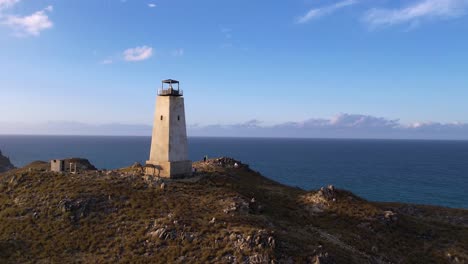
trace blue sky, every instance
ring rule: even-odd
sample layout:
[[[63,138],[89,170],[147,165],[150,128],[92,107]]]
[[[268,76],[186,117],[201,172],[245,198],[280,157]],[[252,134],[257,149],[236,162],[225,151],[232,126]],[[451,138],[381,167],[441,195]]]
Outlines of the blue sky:
[[[398,121],[399,126],[415,126],[419,124],[464,125],[468,122],[468,0],[422,0],[400,1],[378,0],[277,0],[210,0],[206,1],[158,0],[68,0],[0,0],[0,123],[14,133],[14,126],[64,121],[95,125],[116,123],[140,125],[151,125],[156,92],[163,78],[179,79],[186,98],[187,121],[192,126],[242,124],[252,119],[261,126],[273,126],[290,122],[302,123],[316,119],[339,120],[339,116],[360,115]]]

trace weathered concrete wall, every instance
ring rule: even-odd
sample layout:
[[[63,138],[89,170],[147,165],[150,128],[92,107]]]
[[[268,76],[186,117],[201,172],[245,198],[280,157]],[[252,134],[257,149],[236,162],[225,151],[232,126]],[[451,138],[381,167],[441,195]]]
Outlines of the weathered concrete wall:
[[[63,160],[52,160],[50,161],[51,165],[51,171],[56,172],[63,172],[65,169],[65,165]]]
[[[159,177],[168,178],[176,178],[180,176],[185,176],[190,175],[192,168],[192,162],[187,160],[188,161],[166,162],[152,162],[150,167],[145,167],[145,174]],[[150,161],[147,162],[150,164]]]
[[[146,169],[147,174],[156,175],[162,177],[172,177],[178,175],[187,174],[191,174],[191,163],[188,159],[188,153],[185,114],[184,101],[184,97],[168,96],[157,96],[151,146],[150,157],[146,164],[154,165],[157,169],[151,168]]]
[[[156,107],[153,125],[153,131],[152,136],[150,157],[149,162],[154,163],[154,162],[167,161],[169,160],[169,143],[170,121],[170,100],[171,96],[157,96],[156,103]]]
[[[171,97],[170,102],[170,115],[169,120],[170,124],[169,143],[169,161],[184,161],[188,160],[187,138],[185,117],[184,98],[182,97]]]

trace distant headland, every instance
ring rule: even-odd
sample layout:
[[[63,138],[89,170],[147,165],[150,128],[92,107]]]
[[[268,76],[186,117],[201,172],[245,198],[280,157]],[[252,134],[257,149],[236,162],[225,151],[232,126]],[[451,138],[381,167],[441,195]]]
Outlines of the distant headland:
[[[15,167],[11,162],[9,158],[3,155],[1,149],[0,151],[0,173],[5,172],[9,170],[14,169]]]

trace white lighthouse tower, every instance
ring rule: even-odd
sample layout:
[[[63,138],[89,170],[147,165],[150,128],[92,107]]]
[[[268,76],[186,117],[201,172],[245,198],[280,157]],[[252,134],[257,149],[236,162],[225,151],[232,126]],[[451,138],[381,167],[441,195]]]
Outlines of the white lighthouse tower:
[[[156,100],[156,107],[153,127],[150,157],[146,163],[145,172],[147,175],[151,175],[168,178],[175,178],[191,174],[192,168],[192,164],[188,157],[187,139],[185,115],[183,93],[179,88],[179,82],[175,80],[169,79],[163,81]],[[172,86],[177,84],[177,88]]]

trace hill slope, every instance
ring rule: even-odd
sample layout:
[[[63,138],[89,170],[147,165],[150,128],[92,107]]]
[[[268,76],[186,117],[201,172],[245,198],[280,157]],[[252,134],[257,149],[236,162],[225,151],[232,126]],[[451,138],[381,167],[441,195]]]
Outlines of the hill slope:
[[[223,263],[465,263],[468,258],[468,211],[462,210],[401,204],[368,202],[344,190],[338,190],[331,186],[312,192],[282,185],[266,178],[242,164],[236,168],[232,159],[219,159],[195,164],[198,170],[196,178],[181,180],[162,180],[140,176],[141,167],[137,165],[117,171],[91,171],[78,175],[58,174],[37,170],[19,169],[0,175],[0,263],[31,262],[77,262],[196,263],[210,262]]]

